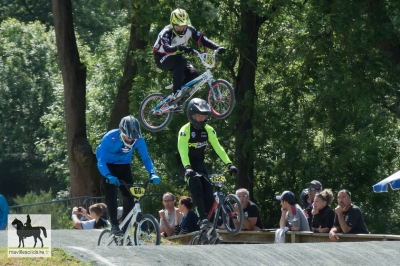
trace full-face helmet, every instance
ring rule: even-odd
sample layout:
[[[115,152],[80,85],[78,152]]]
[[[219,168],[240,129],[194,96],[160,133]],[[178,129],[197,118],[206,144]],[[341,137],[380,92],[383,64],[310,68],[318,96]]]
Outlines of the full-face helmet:
[[[198,129],[202,129],[205,127],[207,119],[208,116],[211,112],[210,108],[208,104],[205,100],[198,98],[194,98],[189,102],[187,112],[188,119],[191,124]],[[198,122],[195,117],[196,114],[199,114],[206,115],[206,119],[203,121]]]
[[[142,137],[142,136],[139,123],[137,119],[130,115],[129,116],[123,117],[120,122],[119,127],[119,132],[120,138],[124,144],[126,146],[130,148],[134,145],[137,139]],[[130,143],[125,140],[124,136],[130,139],[134,140]]]
[[[177,36],[182,37],[186,33],[187,27],[189,24],[190,26],[190,21],[188,13],[183,9],[179,9],[179,8],[172,11],[170,19],[170,25],[173,31]],[[185,26],[184,30],[182,31],[178,31],[176,27],[180,27],[178,26]]]

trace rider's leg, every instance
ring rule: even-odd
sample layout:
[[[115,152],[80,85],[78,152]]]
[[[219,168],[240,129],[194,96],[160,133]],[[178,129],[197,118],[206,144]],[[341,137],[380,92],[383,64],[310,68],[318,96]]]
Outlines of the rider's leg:
[[[186,58],[181,55],[169,55],[155,54],[155,60],[157,67],[163,70],[167,70],[172,71],[173,75],[173,93],[176,93],[181,87],[184,74],[187,62]]]
[[[183,84],[185,84],[190,81],[196,78],[200,75],[197,69],[192,66],[188,61],[186,64],[186,66],[184,72],[184,79],[182,83]]]
[[[120,186],[119,188],[121,192],[122,196],[123,206],[123,211],[121,220],[124,220],[126,216],[127,216],[134,206],[134,201],[130,193],[125,186]],[[119,179],[124,181],[129,184],[133,184],[133,178],[131,172],[130,165],[121,165],[121,172],[119,176]],[[124,228],[124,232],[126,228],[129,222],[129,221],[125,224]]]
[[[103,177],[102,184],[105,195],[105,201],[107,206],[110,222],[112,226],[111,231],[111,232],[116,235],[120,235],[123,233],[122,232],[119,228],[119,223],[117,217],[117,186],[106,183],[106,178]]]

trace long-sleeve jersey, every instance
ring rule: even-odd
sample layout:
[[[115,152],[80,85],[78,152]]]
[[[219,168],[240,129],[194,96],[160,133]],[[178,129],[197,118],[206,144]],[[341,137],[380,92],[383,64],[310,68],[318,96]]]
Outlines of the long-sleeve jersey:
[[[175,35],[170,25],[167,25],[159,34],[157,39],[153,47],[153,51],[157,53],[164,54],[181,54],[184,52],[178,50],[178,46],[182,45],[186,45],[186,44],[191,37],[196,43],[201,44],[205,47],[215,50],[220,46],[211,41],[200,32],[196,30],[193,26],[187,26],[186,32],[182,37]]]
[[[132,154],[135,149],[137,149],[144,165],[149,175],[155,173],[154,165],[149,155],[146,143],[143,137],[137,139],[134,145],[130,148],[124,145],[119,135],[118,129],[115,129],[108,132],[102,139],[101,144],[96,148],[97,165],[100,172],[104,177],[111,174],[107,166],[107,163],[114,164],[130,164],[132,160]]]
[[[4,230],[7,226],[8,216],[9,212],[9,208],[6,200],[4,196],[0,194],[0,230]]]
[[[224,163],[227,164],[231,163],[230,159],[223,148],[220,144],[217,137],[216,132],[212,127],[206,124],[204,128],[200,130],[196,128],[189,123],[188,123],[182,127],[179,133],[178,140],[178,148],[181,159],[183,166],[191,165],[190,161],[203,161],[205,156],[204,155],[205,149],[209,142],[215,151]]]

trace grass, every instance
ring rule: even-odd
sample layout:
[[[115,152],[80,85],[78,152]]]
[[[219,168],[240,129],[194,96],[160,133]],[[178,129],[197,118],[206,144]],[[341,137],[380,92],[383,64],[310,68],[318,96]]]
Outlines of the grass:
[[[8,248],[4,248],[0,250],[0,265],[9,266],[29,266],[33,265],[44,266],[51,266],[55,265],[60,266],[79,266],[92,265],[81,261],[66,253],[64,249],[58,248],[52,248],[52,256],[48,258],[9,258],[7,254]]]

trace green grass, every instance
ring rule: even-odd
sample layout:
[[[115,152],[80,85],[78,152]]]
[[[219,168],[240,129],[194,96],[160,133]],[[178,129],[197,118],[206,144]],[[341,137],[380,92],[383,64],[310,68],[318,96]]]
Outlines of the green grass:
[[[44,266],[51,266],[55,265],[60,266],[78,266],[92,265],[81,261],[66,253],[63,249],[59,248],[52,248],[52,256],[48,258],[9,258],[7,254],[7,248],[2,248],[4,249],[0,249],[0,265],[9,266],[29,266],[33,265]]]

